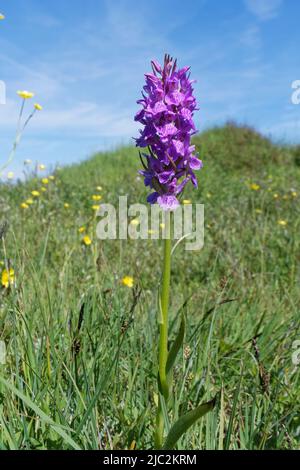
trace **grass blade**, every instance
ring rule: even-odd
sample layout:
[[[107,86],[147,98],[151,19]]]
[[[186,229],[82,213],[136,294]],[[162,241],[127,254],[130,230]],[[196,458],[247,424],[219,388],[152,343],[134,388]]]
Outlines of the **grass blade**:
[[[6,381],[4,378],[0,377],[0,382],[6,387],[13,393],[19,397],[25,404],[27,406],[33,410],[46,424],[50,425],[52,429],[64,439],[66,443],[68,443],[72,448],[76,450],[80,450],[80,448],[77,444],[66,432],[61,426],[57,424],[47,415],[29,398],[25,395],[12,384]]]
[[[183,343],[184,338],[185,334],[185,329],[186,325],[184,316],[183,314],[179,331],[175,340],[168,355],[168,358],[166,368],[167,375],[169,374],[175,362],[178,353]]]

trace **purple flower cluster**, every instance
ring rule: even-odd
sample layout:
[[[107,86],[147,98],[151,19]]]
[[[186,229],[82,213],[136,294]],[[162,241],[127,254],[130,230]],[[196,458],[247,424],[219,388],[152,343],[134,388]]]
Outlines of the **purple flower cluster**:
[[[145,185],[155,190],[148,197],[147,201],[152,204],[157,202],[165,210],[174,210],[179,204],[178,197],[190,180],[197,187],[197,181],[194,171],[202,168],[202,163],[195,154],[195,146],[191,144],[191,136],[197,132],[193,120],[193,114],[197,107],[196,99],[193,95],[192,80],[190,80],[189,67],[177,70],[177,64],[170,56],[166,55],[163,68],[155,61],[151,61],[153,73],[145,74],[146,84],[143,89],[143,98],[137,102],[143,107],[135,116],[135,120],[143,124],[144,128],[140,132],[140,136],[136,141],[137,147],[148,148],[149,153],[140,154],[144,169],[140,171],[144,178]]]

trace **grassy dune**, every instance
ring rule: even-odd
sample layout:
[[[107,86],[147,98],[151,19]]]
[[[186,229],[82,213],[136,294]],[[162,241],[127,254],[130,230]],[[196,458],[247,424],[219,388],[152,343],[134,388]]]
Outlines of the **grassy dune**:
[[[161,260],[161,243],[157,241],[98,241],[95,234],[96,222],[93,195],[102,194],[102,202],[117,203],[118,195],[128,195],[128,203],[143,202],[147,193],[136,174],[140,164],[136,148],[122,148],[112,153],[101,153],[82,163],[54,171],[55,179],[43,184],[39,173],[16,185],[0,184],[0,227],[3,233],[0,260],[14,269],[15,286],[0,288],[0,340],[6,344],[6,362],[0,366],[0,445],[2,449],[125,449],[136,444],[137,449],[151,448],[155,416],[157,360],[153,340],[157,337],[156,302]],[[201,252],[187,252],[182,245],[175,250],[172,271],[171,327],[176,332],[182,310],[187,316],[187,332],[182,353],[177,363],[174,377],[175,413],[173,418],[218,394],[217,407],[181,439],[179,449],[277,449],[300,448],[300,423],[299,408],[300,366],[292,365],[293,342],[300,339],[300,271],[300,209],[300,152],[297,148],[275,145],[251,129],[230,125],[205,132],[195,140],[205,165],[199,177],[199,190],[186,190],[185,197],[205,204],[205,246]],[[126,275],[134,277],[134,290],[122,285],[121,280]],[[35,201],[24,209],[20,205],[29,198]],[[85,245],[82,240],[86,234],[92,239],[91,245]],[[37,197],[30,195],[35,189],[41,194]]]

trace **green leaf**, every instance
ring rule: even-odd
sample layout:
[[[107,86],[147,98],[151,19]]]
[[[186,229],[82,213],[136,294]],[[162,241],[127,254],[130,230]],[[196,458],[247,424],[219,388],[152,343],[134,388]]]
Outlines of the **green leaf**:
[[[168,358],[166,367],[166,371],[167,375],[170,373],[175,362],[178,353],[183,343],[184,338],[185,334],[185,326],[186,328],[185,318],[183,314],[179,331],[175,340],[168,355]]]
[[[177,442],[186,431],[202,417],[214,408],[216,402],[216,398],[215,398],[209,402],[200,405],[194,410],[189,412],[184,415],[172,426],[166,439],[163,448],[165,450],[169,450],[173,449]]]

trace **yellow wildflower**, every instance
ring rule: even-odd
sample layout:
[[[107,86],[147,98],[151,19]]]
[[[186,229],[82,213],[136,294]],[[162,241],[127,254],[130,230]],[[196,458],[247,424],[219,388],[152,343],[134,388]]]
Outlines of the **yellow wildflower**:
[[[66,209],[70,208],[70,204],[68,203],[64,203],[64,208]]]
[[[13,172],[9,172],[7,175],[7,178],[11,180],[12,179],[14,178],[14,173]]]
[[[125,276],[122,280],[122,284],[127,287],[132,288],[134,284],[134,280],[133,278],[129,276]]]
[[[91,238],[87,235],[83,237],[82,241],[84,245],[88,246],[92,244],[92,242]]]
[[[102,191],[103,188],[101,186],[97,186],[96,189],[98,191]]]
[[[212,194],[208,192],[206,195],[206,196],[209,200],[212,196]]]
[[[165,224],[163,223],[161,223],[160,226],[161,229],[164,229],[165,228]]]
[[[132,450],[136,450],[136,442],[137,441],[133,440],[130,445],[129,448],[129,450],[134,451]]]
[[[279,195],[276,193],[273,195],[274,199],[279,199]]]
[[[18,91],[17,94],[22,98],[25,100],[30,99],[34,96],[34,93],[24,90],[22,91]]]
[[[41,187],[41,191],[44,192],[48,191],[47,190],[47,188],[45,187]]]
[[[35,110],[41,111],[43,108],[40,104],[36,103],[34,105]]]
[[[25,201],[27,205],[32,205],[34,203],[33,199],[30,198]]]
[[[13,285],[14,281],[15,274],[13,269],[11,267],[9,270],[5,269],[3,270],[1,278],[1,283],[3,287],[7,288],[11,285]]]
[[[101,205],[93,205],[92,208],[92,210],[97,211],[99,210],[100,206]]]
[[[84,233],[86,229],[83,225],[82,228],[81,226],[78,230],[79,233]]]
[[[23,209],[28,209],[29,207],[30,206],[26,203],[25,202],[21,203],[20,207]]]
[[[288,222],[285,220],[279,220],[278,222],[278,226],[279,225],[284,227],[287,226]]]
[[[92,198],[93,201],[100,201],[102,198],[102,196],[100,195],[93,195]]]
[[[260,186],[258,184],[254,183],[250,185],[250,189],[254,191],[258,191],[260,190]]]
[[[41,196],[40,195],[39,191],[35,190],[34,190],[31,192],[32,196],[37,197]]]
[[[130,225],[137,226],[140,224],[139,218],[138,220],[137,218],[132,220],[131,219]]]
[[[186,200],[183,200],[183,204],[186,205],[188,205],[192,203],[192,201],[188,199],[184,199]]]
[[[296,191],[293,191],[292,193],[292,197],[295,198],[297,198],[298,194]]]
[[[46,169],[46,166],[43,164],[39,164],[38,169],[42,171]]]
[[[49,180],[54,181],[55,180],[55,176],[51,175],[49,176]]]
[[[43,184],[45,185],[49,184],[49,179],[47,178],[43,178],[42,181]]]

